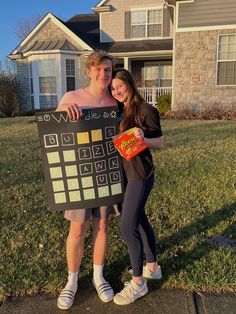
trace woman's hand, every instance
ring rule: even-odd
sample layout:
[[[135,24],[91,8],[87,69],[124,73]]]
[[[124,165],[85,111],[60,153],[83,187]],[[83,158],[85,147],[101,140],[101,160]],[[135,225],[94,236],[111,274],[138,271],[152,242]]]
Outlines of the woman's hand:
[[[136,130],[135,128],[134,134],[135,136],[142,139],[143,141],[144,139],[144,133],[142,129],[141,128],[137,128]]]
[[[71,121],[72,120],[77,120],[81,119],[82,115],[82,111],[78,104],[74,103],[66,104],[59,105],[56,111],[66,111]]]

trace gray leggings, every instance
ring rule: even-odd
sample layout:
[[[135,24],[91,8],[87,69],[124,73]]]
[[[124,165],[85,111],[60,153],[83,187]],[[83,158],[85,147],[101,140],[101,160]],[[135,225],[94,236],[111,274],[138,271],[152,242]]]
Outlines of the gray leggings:
[[[145,205],[154,183],[154,174],[150,178],[144,181],[140,180],[136,181],[128,181],[125,192],[124,201],[122,210],[121,221],[121,232],[127,245],[134,276],[141,276],[142,274],[144,253],[145,253],[146,261],[151,263],[156,261],[156,240],[155,236],[154,231],[149,222],[145,212]]]

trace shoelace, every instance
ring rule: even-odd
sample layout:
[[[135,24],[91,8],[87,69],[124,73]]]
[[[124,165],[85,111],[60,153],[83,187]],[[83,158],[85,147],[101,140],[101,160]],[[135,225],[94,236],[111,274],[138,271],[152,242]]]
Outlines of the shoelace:
[[[127,294],[129,295],[133,302],[134,300],[134,292],[135,290],[131,283],[132,282],[125,282],[124,285],[125,286],[121,293],[122,294],[124,294],[124,296],[127,296]]]

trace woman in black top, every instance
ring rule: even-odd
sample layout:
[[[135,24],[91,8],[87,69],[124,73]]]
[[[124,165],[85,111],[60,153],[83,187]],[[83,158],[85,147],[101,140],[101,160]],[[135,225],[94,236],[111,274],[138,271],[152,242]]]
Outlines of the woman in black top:
[[[126,282],[123,290],[115,295],[114,302],[120,305],[129,304],[144,295],[148,292],[147,284],[145,278],[162,279],[161,269],[157,262],[156,255],[156,241],[154,232],[149,222],[145,212],[145,205],[154,183],[154,168],[151,154],[149,148],[155,148],[160,149],[164,146],[158,110],[144,100],[138,92],[134,82],[129,72],[124,69],[119,69],[114,72],[111,84],[111,92],[114,98],[122,103],[120,115],[121,119],[120,124],[120,131],[122,132],[131,128],[137,127],[135,135],[142,138],[148,147],[143,151],[128,161],[123,158],[123,164],[124,170],[127,180],[121,218],[121,231],[127,245],[130,257],[132,268],[132,278],[131,282]],[[143,266],[143,258],[145,252],[146,264],[147,265]]]

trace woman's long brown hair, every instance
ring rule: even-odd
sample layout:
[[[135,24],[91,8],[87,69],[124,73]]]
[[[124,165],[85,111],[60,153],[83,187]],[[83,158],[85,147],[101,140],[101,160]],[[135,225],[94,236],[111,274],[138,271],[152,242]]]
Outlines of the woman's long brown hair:
[[[118,69],[113,72],[113,74],[112,78],[114,79],[116,78],[122,80],[126,86],[128,90],[129,94],[126,106],[124,108],[124,119],[121,121],[120,126],[120,130],[121,132],[126,130],[132,127],[142,127],[144,117],[142,116],[141,109],[141,105],[146,102],[145,101],[139,93],[136,86],[134,81],[131,75],[128,70],[122,69]]]

